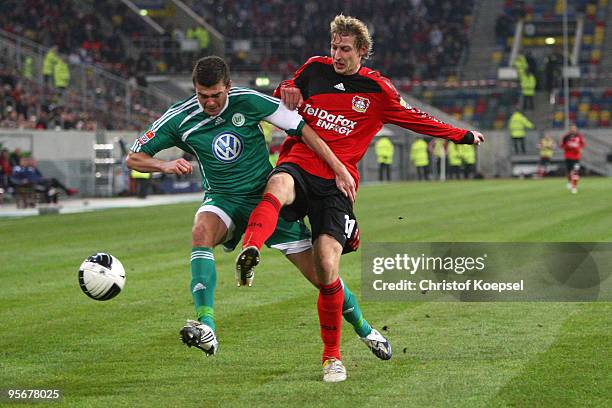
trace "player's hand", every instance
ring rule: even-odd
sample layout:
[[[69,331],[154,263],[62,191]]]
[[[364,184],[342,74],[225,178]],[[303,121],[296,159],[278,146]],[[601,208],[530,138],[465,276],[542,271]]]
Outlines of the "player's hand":
[[[342,170],[336,174],[336,184],[339,190],[354,204],[356,197],[356,184],[352,176],[345,166],[342,166]]]
[[[281,87],[280,91],[281,95],[281,100],[289,110],[293,110],[302,106],[303,102],[303,98],[300,89],[295,87]]]
[[[162,166],[162,172],[166,174],[171,174],[184,175],[193,173],[193,168],[191,164],[186,159],[180,158],[175,160],[167,162]]]
[[[475,145],[479,145],[482,143],[484,143],[485,139],[483,134],[477,131],[474,131],[473,129],[472,133],[474,136],[474,140],[473,144]]]

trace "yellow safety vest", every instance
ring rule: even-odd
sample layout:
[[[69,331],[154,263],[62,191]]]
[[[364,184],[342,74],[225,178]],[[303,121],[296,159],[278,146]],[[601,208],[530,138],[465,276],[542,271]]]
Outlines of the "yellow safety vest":
[[[427,142],[421,139],[417,139],[411,146],[411,159],[416,167],[423,167],[429,165],[428,147]]]
[[[377,162],[383,164],[387,164],[391,165],[393,160],[394,148],[393,144],[388,137],[383,136],[375,143],[375,150],[377,158]]]
[[[515,111],[511,116],[508,123],[508,127],[510,134],[512,138],[524,138],[526,134],[525,128],[532,129],[534,127],[533,123],[528,120],[521,112]]]
[[[523,96],[534,96],[537,81],[534,75],[530,73],[527,73],[520,76],[520,83]]]
[[[459,149],[459,145],[456,144],[452,142],[449,142],[448,145],[447,150],[448,158],[448,162],[450,166],[459,166],[462,164]]]
[[[436,138],[433,143],[433,145],[432,152],[435,157],[440,158],[444,156],[445,152],[445,141],[441,139]]]
[[[67,88],[69,84],[70,80],[70,73],[68,65],[62,60],[59,57],[54,67],[54,82],[56,88]]]
[[[552,158],[554,153],[554,142],[552,139],[548,138],[542,138],[540,141],[540,157],[547,158]]]
[[[524,55],[520,54],[516,57],[514,64],[514,67],[517,69],[519,77],[526,71],[528,67],[528,63],[526,58]]]
[[[42,71],[43,75],[49,75],[49,76],[54,74],[54,68],[59,58],[57,54],[52,50],[49,50],[47,54],[45,56],[43,60],[43,67]]]
[[[459,148],[460,155],[463,162],[467,164],[472,165],[476,163],[476,152],[474,146],[475,145],[463,144],[458,146]]]

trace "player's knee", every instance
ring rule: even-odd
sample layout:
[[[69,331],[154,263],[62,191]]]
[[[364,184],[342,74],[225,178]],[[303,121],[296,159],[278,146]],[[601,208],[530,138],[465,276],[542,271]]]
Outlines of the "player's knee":
[[[322,284],[327,284],[332,283],[334,279],[337,275],[339,266],[337,261],[332,257],[324,257],[319,259],[317,263],[317,269],[318,281]]]
[[[287,173],[277,173],[272,176],[268,181],[266,186],[265,193],[269,193],[275,196],[279,200],[282,205],[286,205],[290,204],[294,201],[295,195],[295,186],[294,181],[292,176]]]
[[[216,245],[215,238],[210,230],[205,227],[204,223],[195,223],[192,229],[192,246],[197,247],[208,247],[212,248]]]

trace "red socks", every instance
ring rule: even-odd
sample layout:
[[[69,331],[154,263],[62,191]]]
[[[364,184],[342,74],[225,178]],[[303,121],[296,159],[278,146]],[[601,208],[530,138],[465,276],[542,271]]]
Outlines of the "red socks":
[[[577,185],[580,178],[580,176],[578,171],[573,170],[570,175],[570,180],[571,186],[573,189],[577,188]]]
[[[321,335],[324,345],[323,358],[323,362],[328,358],[333,357],[340,360],[340,342],[342,319],[342,306],[344,299],[344,290],[339,277],[336,281],[329,285],[321,285],[317,306],[320,324]]]
[[[249,220],[248,225],[244,234],[243,244],[243,248],[250,246],[254,246],[261,250],[264,243],[274,232],[276,228],[281,207],[280,201],[273,195],[269,193],[265,193],[260,202],[255,208],[251,214]]]

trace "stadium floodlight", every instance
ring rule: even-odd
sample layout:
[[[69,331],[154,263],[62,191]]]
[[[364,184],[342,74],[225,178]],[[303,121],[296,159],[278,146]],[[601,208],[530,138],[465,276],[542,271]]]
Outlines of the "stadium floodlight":
[[[266,77],[257,77],[255,80],[255,85],[258,87],[266,87],[270,85],[270,78]]]

